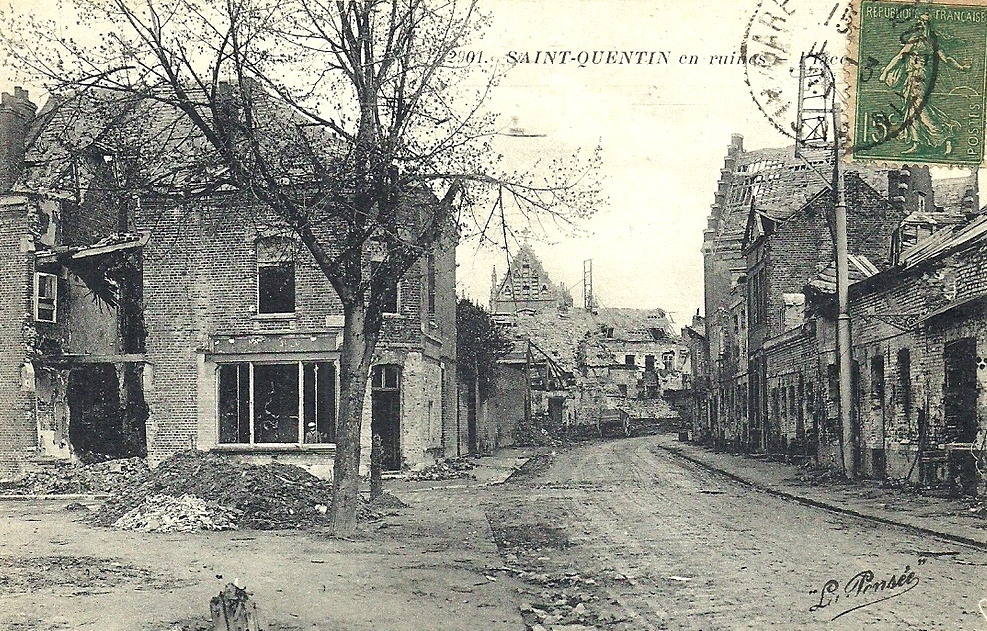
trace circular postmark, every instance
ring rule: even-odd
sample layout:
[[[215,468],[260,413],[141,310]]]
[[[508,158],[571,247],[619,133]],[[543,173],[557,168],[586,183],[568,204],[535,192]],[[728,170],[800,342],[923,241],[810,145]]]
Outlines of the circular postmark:
[[[845,0],[822,2],[810,0],[759,0],[757,7],[749,21],[741,48],[745,70],[745,80],[754,103],[772,125],[784,135],[794,138],[798,103],[800,61],[803,54],[811,54],[820,59],[825,59],[834,70],[848,62],[846,49],[852,14],[852,4]]]

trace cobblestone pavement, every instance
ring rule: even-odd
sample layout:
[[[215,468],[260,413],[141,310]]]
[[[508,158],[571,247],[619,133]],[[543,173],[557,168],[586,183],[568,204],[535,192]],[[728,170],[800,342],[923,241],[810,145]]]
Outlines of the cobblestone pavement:
[[[541,552],[538,560],[544,572],[578,572],[582,576],[620,576],[620,581],[599,580],[602,598],[620,610],[622,620],[608,626],[617,629],[987,629],[978,601],[987,596],[987,552],[918,535],[898,528],[804,506],[739,484],[659,448],[655,436],[580,445],[557,453],[550,466],[533,475],[516,477],[490,498],[502,507],[513,507],[519,520],[551,522],[566,533],[568,548]]]

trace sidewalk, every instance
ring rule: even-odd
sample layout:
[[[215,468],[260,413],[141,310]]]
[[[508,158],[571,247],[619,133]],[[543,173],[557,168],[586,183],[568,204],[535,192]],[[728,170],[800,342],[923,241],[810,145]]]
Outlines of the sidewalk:
[[[883,488],[871,480],[856,483],[828,482],[820,485],[798,479],[799,469],[795,465],[771,462],[752,457],[719,452],[695,445],[677,441],[675,435],[663,434],[654,437],[658,446],[703,467],[720,472],[746,485],[804,504],[902,527],[950,541],[987,549],[987,517],[972,511],[968,502],[923,496],[915,493]]]

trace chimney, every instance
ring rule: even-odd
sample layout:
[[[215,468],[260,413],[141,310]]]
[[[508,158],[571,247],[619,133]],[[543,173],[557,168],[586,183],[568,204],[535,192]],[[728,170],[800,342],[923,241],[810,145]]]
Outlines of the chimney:
[[[729,153],[743,153],[743,135],[739,134],[732,134],[730,146]]]
[[[14,95],[4,92],[0,98],[0,193],[9,192],[24,170],[25,149],[28,133],[36,115],[37,106],[29,100],[28,92],[20,87],[14,87]]]

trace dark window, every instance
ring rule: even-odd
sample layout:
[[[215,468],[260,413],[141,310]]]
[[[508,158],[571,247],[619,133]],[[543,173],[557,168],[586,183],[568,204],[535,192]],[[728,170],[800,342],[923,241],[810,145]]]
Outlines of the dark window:
[[[334,364],[326,362],[303,363],[304,406],[305,426],[304,442],[308,444],[313,443],[335,443],[335,426],[336,394],[335,385],[336,381]]]
[[[903,415],[906,419],[910,418],[912,411],[912,398],[910,368],[910,351],[906,348],[898,350],[897,359],[898,381],[898,400],[901,406]]]
[[[619,384],[618,386],[618,390],[621,396],[622,396],[626,397],[628,393],[628,389],[627,385],[623,384]]]
[[[36,322],[56,322],[57,300],[57,276],[53,274],[43,273],[35,273],[35,294],[34,313]]]
[[[293,313],[295,309],[295,273],[294,262],[284,262],[272,264],[258,264],[258,313],[265,314]]]
[[[630,366],[634,366],[635,364],[635,355],[631,354],[627,354],[629,355],[625,355],[625,365]]]
[[[249,402],[250,398],[249,373],[249,364],[245,363],[219,365],[219,443],[250,443],[250,417]]]
[[[669,371],[673,370],[675,357],[675,353],[673,351],[669,351],[662,354],[662,359],[665,371]]]
[[[836,364],[827,364],[827,370],[828,394],[831,402],[835,403],[839,403],[839,381],[838,368]]]
[[[384,282],[381,284],[382,289],[381,312],[387,314],[397,314],[399,305],[398,303],[399,289],[398,279],[379,279]],[[381,262],[371,262],[371,277],[375,280],[380,270]]]
[[[254,365],[254,443],[297,443],[299,437],[298,364],[274,364],[272,365]]]
[[[429,315],[434,317],[436,310],[436,263],[435,254],[429,253],[427,257],[427,306]]]
[[[395,390],[399,389],[399,383],[400,367],[396,365],[380,365],[373,368],[372,388],[376,390]]]
[[[645,367],[646,371],[655,371],[655,355],[645,355]]]
[[[291,239],[279,237],[261,238],[256,242],[258,314],[276,314],[295,313],[295,244]]]

